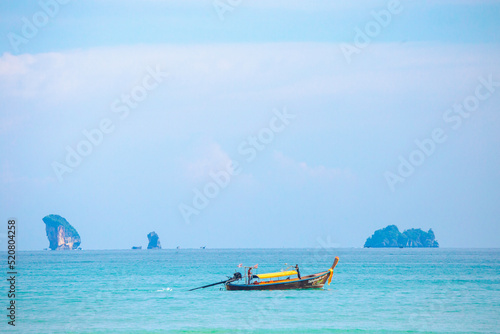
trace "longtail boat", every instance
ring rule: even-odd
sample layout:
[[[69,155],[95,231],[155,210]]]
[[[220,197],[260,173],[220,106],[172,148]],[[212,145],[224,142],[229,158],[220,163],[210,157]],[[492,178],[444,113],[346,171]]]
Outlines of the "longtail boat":
[[[244,276],[239,272],[235,272],[234,275],[227,280],[197,288],[190,290],[191,291],[221,284],[225,285],[226,290],[230,291],[253,290],[276,290],[299,289],[318,289],[323,288],[326,282],[330,284],[333,276],[334,270],[340,258],[336,257],[331,267],[326,271],[315,274],[305,276],[301,276],[298,265],[294,268],[297,270],[290,270],[272,273],[252,275],[252,270],[258,266],[250,267],[244,267],[248,274]],[[244,281],[241,283],[237,282]]]

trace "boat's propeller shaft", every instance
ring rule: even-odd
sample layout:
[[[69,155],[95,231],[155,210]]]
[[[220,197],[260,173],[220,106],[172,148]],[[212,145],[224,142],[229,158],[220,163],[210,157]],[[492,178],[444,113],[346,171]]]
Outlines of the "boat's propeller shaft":
[[[242,277],[241,273],[237,272],[233,275],[234,276],[227,280],[215,283],[200,287],[189,290],[187,291],[192,291],[200,289],[202,289],[217,285],[222,284],[230,283],[241,279]]]

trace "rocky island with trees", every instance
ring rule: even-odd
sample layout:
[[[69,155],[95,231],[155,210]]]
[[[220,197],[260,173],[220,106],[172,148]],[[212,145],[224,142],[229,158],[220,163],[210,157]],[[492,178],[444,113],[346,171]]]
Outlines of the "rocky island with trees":
[[[51,214],[44,217],[42,220],[45,224],[46,228],[46,235],[49,242],[49,246],[48,249],[53,250],[73,250],[80,249],[81,239],[79,234],[75,228],[62,216],[54,214]],[[159,237],[157,233],[153,231],[147,235],[148,241],[147,249],[162,249]],[[133,246],[132,249],[140,250],[143,246]]]
[[[48,239],[49,243],[49,248],[52,250],[73,250],[78,249],[81,242],[80,236],[74,227],[64,218],[58,215],[51,214],[46,216],[42,219],[46,226],[46,235]]]
[[[390,225],[385,228],[376,230],[372,236],[367,239],[364,245],[365,248],[374,248],[397,247],[401,248],[410,247],[431,247],[436,248],[440,246],[435,238],[434,232],[430,228],[428,232],[426,232],[420,229],[408,229],[401,233],[396,225]]]

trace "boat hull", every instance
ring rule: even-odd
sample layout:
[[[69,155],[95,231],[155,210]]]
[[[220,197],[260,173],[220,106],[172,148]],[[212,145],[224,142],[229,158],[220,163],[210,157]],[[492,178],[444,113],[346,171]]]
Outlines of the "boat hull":
[[[225,285],[228,291],[243,291],[266,290],[278,290],[301,289],[318,289],[322,288],[328,279],[333,273],[327,272],[317,274],[304,277],[300,279],[288,280],[281,281],[273,283],[245,284],[241,284],[229,283]]]

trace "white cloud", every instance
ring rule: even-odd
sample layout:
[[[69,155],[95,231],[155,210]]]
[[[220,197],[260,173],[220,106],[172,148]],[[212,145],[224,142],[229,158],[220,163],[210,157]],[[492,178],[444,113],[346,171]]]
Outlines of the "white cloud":
[[[23,114],[9,113],[7,116],[7,112],[4,116],[3,112],[1,115],[0,113],[0,135],[10,132],[14,132],[26,122],[30,121],[31,117],[29,115]]]
[[[414,86],[420,86],[422,79],[429,79],[429,83],[436,81],[428,76],[446,76],[453,80],[461,77],[469,71],[477,71],[498,66],[497,46],[471,45],[463,46],[410,43],[400,44],[395,43],[370,45],[348,65],[341,52],[338,44],[326,43],[263,43],[259,44],[234,44],[178,46],[166,45],[100,48],[56,53],[28,54],[16,56],[6,53],[0,57],[0,84],[3,90],[0,94],[5,97],[10,96],[51,100],[92,98],[97,95],[112,95],[132,86],[142,79],[146,68],[158,66],[172,74],[172,90],[186,94],[210,95],[249,94],[305,95],[332,94],[341,96],[369,89],[388,89],[373,82],[384,74],[384,81],[394,83],[390,88],[405,89],[393,80],[407,81],[408,76],[414,76]]]
[[[267,0],[242,0],[241,7],[272,10],[296,10],[305,11],[334,10],[338,11],[355,10],[368,10],[372,8],[382,7],[386,7],[390,0],[317,0],[313,2],[297,0],[275,0],[271,1]],[[498,0],[433,0],[428,2],[433,5],[446,4],[456,5],[457,4],[479,5],[491,3],[494,3]],[[399,1],[403,6],[409,3],[416,2],[412,0],[401,0]]]
[[[376,104],[398,101],[401,106],[417,96],[437,96],[451,102],[462,96],[457,83],[475,83],[480,75],[491,73],[496,77],[500,77],[499,47],[494,45],[442,45],[418,43],[405,43],[373,44],[364,49],[349,66],[344,58],[337,43],[274,43],[209,45],[148,45],[101,48],[15,56],[5,53],[0,58],[0,98],[5,102],[23,100],[23,104],[35,106],[23,108],[19,113],[29,114],[38,112],[48,119],[63,108],[68,115],[84,112],[89,115],[89,121],[102,119],[102,114],[110,115],[110,103],[129,91],[145,77],[147,67],[159,68],[171,74],[160,88],[152,93],[155,97],[141,105],[142,114],[141,119],[154,118],[154,123],[148,119],[148,132],[185,136],[187,132],[204,131],[208,128],[235,133],[247,132],[248,117],[242,120],[241,115],[251,113],[254,120],[276,105],[294,105],[321,101],[332,104],[333,110],[344,103],[356,103],[354,113],[364,109],[369,110]],[[374,126],[382,121],[378,115],[373,115]],[[303,112],[317,112],[317,106]],[[0,108],[5,121],[5,109]],[[97,109],[93,104],[100,99]],[[21,114],[19,119],[29,119]]]
[[[29,184],[37,186],[42,185],[49,183],[53,183],[57,180],[51,176],[39,177],[19,176],[19,175],[8,161],[3,161],[0,170],[0,183],[4,185],[13,184],[17,185],[21,183]]]
[[[193,182],[199,182],[207,179],[210,172],[218,172],[224,170],[228,170],[228,166],[231,166],[232,160],[226,152],[221,147],[218,143],[207,139],[206,141],[198,144],[191,153],[191,155],[184,160],[184,167],[187,178]]]
[[[355,178],[354,174],[348,168],[331,168],[321,165],[315,166],[311,166],[305,162],[300,162],[286,156],[282,152],[274,151],[274,159],[280,169],[286,173],[294,175],[297,177],[304,177],[326,182],[340,179],[343,180],[347,179],[351,180]]]
[[[29,68],[35,61],[35,56],[28,54],[18,56],[14,56],[9,53],[5,53],[0,59],[0,76],[4,77],[27,74]]]

